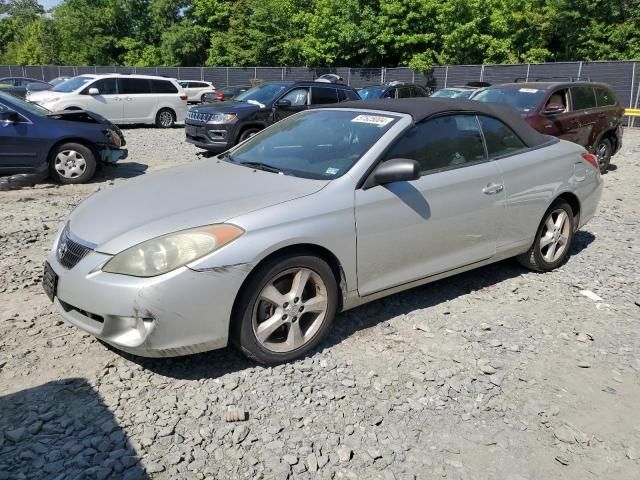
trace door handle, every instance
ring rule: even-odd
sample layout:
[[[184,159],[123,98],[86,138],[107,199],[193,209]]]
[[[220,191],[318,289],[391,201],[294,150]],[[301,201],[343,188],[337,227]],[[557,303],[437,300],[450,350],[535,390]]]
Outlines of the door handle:
[[[505,187],[501,184],[491,183],[486,186],[486,187],[482,189],[483,193],[490,195],[500,193],[504,188]]]

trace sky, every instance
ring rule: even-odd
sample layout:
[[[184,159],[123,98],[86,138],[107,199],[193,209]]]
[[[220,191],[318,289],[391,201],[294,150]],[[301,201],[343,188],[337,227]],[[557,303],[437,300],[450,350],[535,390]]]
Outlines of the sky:
[[[61,3],[62,0],[39,0],[39,3],[47,10],[55,6],[60,3]]]

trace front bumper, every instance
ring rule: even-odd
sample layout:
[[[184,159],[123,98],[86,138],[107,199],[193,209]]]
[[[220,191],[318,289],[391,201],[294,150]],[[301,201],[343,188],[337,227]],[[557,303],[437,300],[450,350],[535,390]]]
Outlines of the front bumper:
[[[99,269],[111,256],[92,251],[74,267],[68,270],[61,266],[53,250],[47,260],[58,277],[57,289],[54,304],[61,316],[70,323],[123,351],[145,357],[165,357],[185,355],[225,347],[228,342],[229,320],[236,295],[248,273],[248,268],[223,268],[200,272],[184,267],[163,275],[151,278],[140,278],[103,272]]]
[[[186,141],[193,144],[198,147],[217,153],[221,153],[233,147],[234,129],[230,127],[234,124],[221,124],[217,125],[197,124],[187,121],[185,127]]]
[[[100,158],[102,162],[107,163],[117,163],[118,161],[126,159],[128,156],[128,150],[124,148],[116,148],[108,146],[110,147],[105,147],[100,150]]]

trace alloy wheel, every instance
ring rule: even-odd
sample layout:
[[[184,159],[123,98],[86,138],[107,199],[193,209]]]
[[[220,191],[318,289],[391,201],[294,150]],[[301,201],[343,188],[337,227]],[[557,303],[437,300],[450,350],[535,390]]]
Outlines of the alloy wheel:
[[[285,353],[298,349],[311,341],[319,330],[326,318],[328,305],[327,288],[319,274],[308,268],[299,267],[287,270],[278,274],[268,281],[260,293],[252,314],[252,326],[255,337],[264,348],[272,352]]]
[[[166,128],[171,126],[173,123],[173,116],[170,112],[166,111],[164,111],[159,114],[159,120],[161,125]]]
[[[599,165],[601,169],[607,164],[609,156],[609,147],[604,141],[597,146],[596,151],[596,155]]]
[[[547,263],[553,263],[562,257],[568,245],[570,234],[571,224],[567,212],[563,209],[556,209],[548,216],[545,222],[542,233],[540,237],[539,246],[542,257]]]
[[[87,165],[86,160],[82,154],[74,150],[63,150],[58,153],[55,159],[54,166],[55,169],[62,177],[70,179],[79,177],[85,172]]]

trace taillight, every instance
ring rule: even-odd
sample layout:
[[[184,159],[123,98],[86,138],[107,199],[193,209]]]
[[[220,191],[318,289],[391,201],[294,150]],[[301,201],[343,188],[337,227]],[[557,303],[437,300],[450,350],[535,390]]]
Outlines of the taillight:
[[[187,101],[188,100],[188,96],[184,95],[180,95],[180,99],[183,101]]]
[[[582,153],[582,158],[594,167],[595,169],[599,171],[600,169],[598,160],[596,155],[589,153]]]
[[[224,98],[224,94],[221,92],[216,92],[215,97],[216,95],[216,99],[221,100],[225,99]]]

